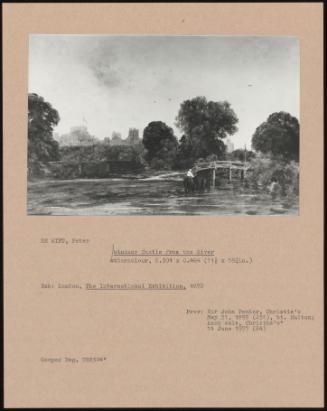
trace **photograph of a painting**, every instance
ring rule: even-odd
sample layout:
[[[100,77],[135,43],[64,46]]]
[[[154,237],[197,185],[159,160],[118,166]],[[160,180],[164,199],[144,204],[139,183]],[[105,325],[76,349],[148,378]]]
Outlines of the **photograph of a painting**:
[[[27,215],[73,216],[140,215],[299,215],[300,75],[300,44],[296,37],[153,36],[71,35],[46,35],[36,34],[29,37],[27,157]]]

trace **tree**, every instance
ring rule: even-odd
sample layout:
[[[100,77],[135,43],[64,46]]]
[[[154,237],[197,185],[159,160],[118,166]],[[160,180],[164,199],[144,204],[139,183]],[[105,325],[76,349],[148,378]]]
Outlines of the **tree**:
[[[236,149],[230,153],[229,156],[231,160],[242,161],[248,161],[255,157],[255,153],[253,151],[244,149]]]
[[[291,116],[289,113],[283,112],[276,112],[269,116],[266,122],[262,123],[256,130],[252,138],[252,146],[254,150],[259,151],[265,154],[270,154],[274,156],[279,156],[285,159],[298,161],[299,157],[299,123],[296,117]]]
[[[148,124],[143,133],[143,138],[142,142],[144,146],[147,151],[146,158],[149,163],[153,165],[154,168],[170,168],[174,163],[176,157],[177,151],[178,143],[177,139],[174,134],[173,129],[168,126],[163,122],[159,121],[153,121]]]
[[[53,127],[58,124],[60,118],[58,112],[47,102],[39,95],[32,93],[28,95],[28,162],[47,162],[53,160],[59,160],[60,156],[59,151],[59,143],[53,139]]]
[[[184,134],[180,139],[179,142],[176,159],[177,164],[178,168],[184,169],[192,167],[192,166],[194,162],[192,156],[192,147],[190,142]]]
[[[193,161],[201,157],[206,157],[211,154],[215,154],[221,159],[224,155],[226,146],[223,141],[228,135],[234,134],[237,130],[236,126],[238,119],[235,113],[227,101],[219,102],[209,101],[204,97],[197,97],[190,100],[187,100],[182,103],[176,119],[176,124],[184,133],[184,141],[180,142],[183,143],[182,152],[188,153]]]

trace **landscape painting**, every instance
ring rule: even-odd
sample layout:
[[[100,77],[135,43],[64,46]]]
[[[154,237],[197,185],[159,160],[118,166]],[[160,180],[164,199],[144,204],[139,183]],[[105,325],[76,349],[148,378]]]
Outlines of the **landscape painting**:
[[[48,35],[35,34],[29,37],[27,156],[27,215],[79,216],[152,215],[299,215],[300,77],[300,44],[296,37],[179,36]]]

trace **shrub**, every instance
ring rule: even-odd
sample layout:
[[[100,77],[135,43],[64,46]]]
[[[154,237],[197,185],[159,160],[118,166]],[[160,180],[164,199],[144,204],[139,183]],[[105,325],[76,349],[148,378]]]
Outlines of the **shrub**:
[[[252,186],[259,188],[271,194],[274,198],[278,197],[292,201],[299,195],[299,166],[297,162],[293,161],[288,162],[279,158],[268,157],[260,155],[250,161],[251,170],[248,176],[249,181]]]

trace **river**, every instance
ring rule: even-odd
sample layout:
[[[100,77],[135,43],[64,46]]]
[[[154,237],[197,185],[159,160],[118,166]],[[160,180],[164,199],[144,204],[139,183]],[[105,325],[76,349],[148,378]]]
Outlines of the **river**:
[[[27,202],[29,215],[78,215],[82,216],[93,215],[101,216],[106,215],[281,215],[285,214],[298,215],[298,206],[291,206],[283,204],[281,200],[272,200],[270,195],[256,192],[246,189],[240,184],[226,184],[221,187],[216,187],[209,192],[184,195],[181,173],[171,173],[159,176],[147,178],[128,178],[56,180],[41,180],[28,183],[28,195]]]

